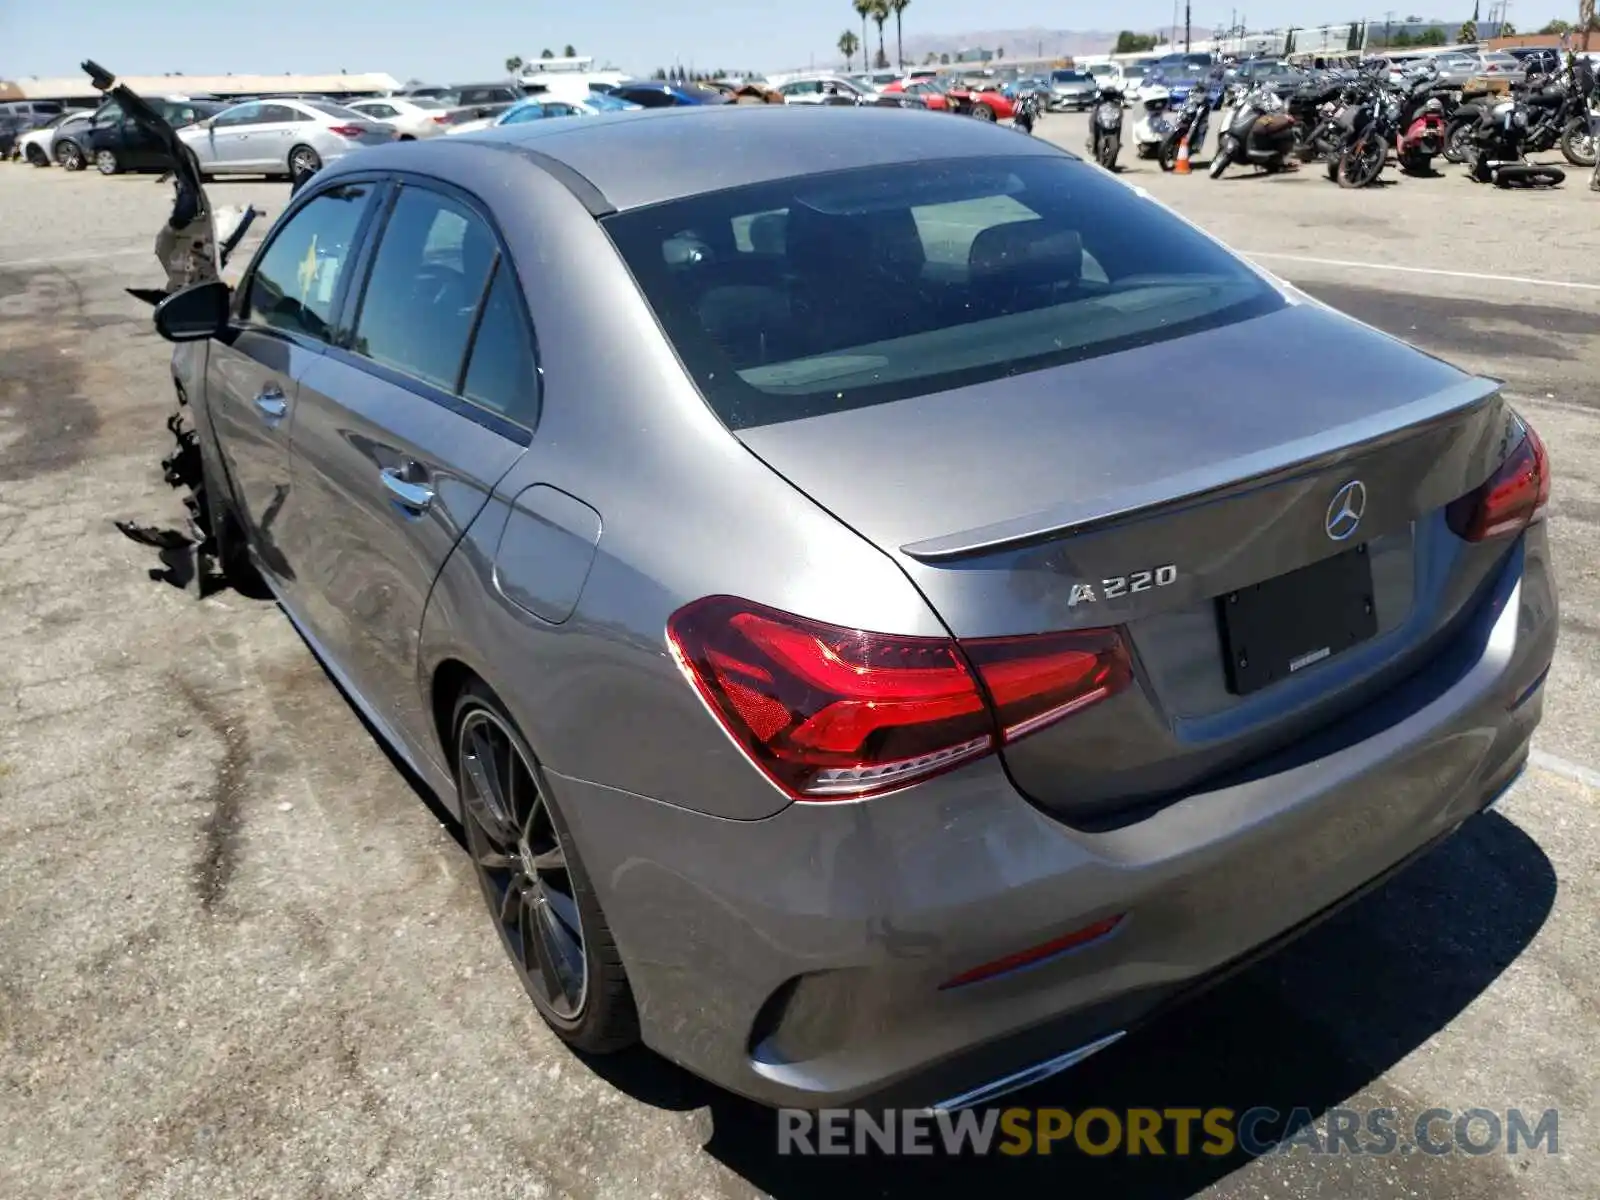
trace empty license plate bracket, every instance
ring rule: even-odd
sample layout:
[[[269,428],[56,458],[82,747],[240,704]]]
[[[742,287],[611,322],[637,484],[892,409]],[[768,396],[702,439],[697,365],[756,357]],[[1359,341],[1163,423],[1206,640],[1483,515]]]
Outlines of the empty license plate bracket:
[[[1333,656],[1375,635],[1377,626],[1370,559],[1364,544],[1283,575],[1217,597],[1218,616],[1225,657],[1228,691],[1245,696]]]

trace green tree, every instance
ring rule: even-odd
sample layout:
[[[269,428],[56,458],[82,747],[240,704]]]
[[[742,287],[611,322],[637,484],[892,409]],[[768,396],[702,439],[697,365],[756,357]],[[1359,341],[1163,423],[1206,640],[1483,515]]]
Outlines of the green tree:
[[[903,50],[902,27],[902,14],[912,0],[887,0],[887,7],[893,14],[895,19],[897,48],[896,63],[897,67],[902,69],[906,66]]]
[[[875,66],[881,69],[889,66],[889,61],[885,52],[884,37],[884,28],[890,13],[889,0],[872,0],[871,11],[871,19],[877,27],[878,37],[878,46],[875,62]]]
[[[1549,22],[1537,32],[1545,36],[1561,36],[1570,33],[1573,28],[1571,24],[1562,20],[1556,19]]]
[[[864,67],[867,60],[867,48],[869,44],[868,33],[868,21],[872,16],[877,0],[852,0],[852,8],[861,19],[861,35],[860,42]]]
[[[1497,37],[1508,37],[1519,36],[1517,31],[1513,23],[1507,20],[1502,22],[1497,32]]]
[[[519,72],[524,65],[524,60],[519,56],[509,56],[505,61],[506,74],[514,76]]]
[[[938,63],[938,53],[930,51],[924,56],[923,65],[932,65]]]
[[[853,58],[860,45],[858,38],[853,31],[847,30],[841,33],[837,43],[838,50],[846,59],[847,72],[852,69]]]
[[[1129,54],[1147,52],[1155,47],[1157,40],[1153,35],[1140,34],[1125,30],[1119,33],[1114,52],[1120,54]]]
[[[1402,28],[1394,34],[1392,39],[1389,44],[1395,48],[1405,48],[1410,47],[1414,44],[1412,36],[1406,28]]]
[[[995,59],[1000,60],[1004,58],[1004,48],[1002,47],[995,50]]]
[[[546,48],[541,51],[540,56],[540,60],[547,60],[552,59],[555,57],[552,50]]]
[[[657,67],[651,74],[651,79],[659,81],[666,81],[668,77],[668,73],[665,67]]]
[[[577,52],[575,48],[571,43],[564,46],[563,53],[563,57],[572,58],[577,56]]]
[[[1457,42],[1464,44],[1476,44],[1479,40],[1476,20],[1469,19],[1458,29]],[[1434,43],[1429,40],[1435,29],[1431,28],[1423,33],[1419,39],[1420,44],[1444,44],[1442,30],[1440,30],[1440,42]]]
[[[938,60],[941,65],[949,65],[951,61],[950,54],[947,52],[940,54]]]

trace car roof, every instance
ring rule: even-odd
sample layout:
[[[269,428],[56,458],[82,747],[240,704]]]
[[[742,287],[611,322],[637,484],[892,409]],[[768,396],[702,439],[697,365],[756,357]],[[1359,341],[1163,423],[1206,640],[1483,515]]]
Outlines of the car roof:
[[[950,119],[947,114],[869,107],[727,105],[603,114],[578,121],[552,121],[510,126],[406,145],[407,157],[422,168],[441,143],[484,143],[499,150],[513,146],[557,164],[559,175],[575,174],[601,195],[605,209],[619,211],[793,176],[944,158],[1063,155],[1062,150],[1040,139],[1022,138],[989,122]]]

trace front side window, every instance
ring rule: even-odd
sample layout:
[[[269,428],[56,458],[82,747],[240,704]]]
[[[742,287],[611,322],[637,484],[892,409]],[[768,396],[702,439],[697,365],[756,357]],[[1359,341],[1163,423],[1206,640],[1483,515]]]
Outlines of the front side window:
[[[354,352],[446,391],[457,391],[474,319],[497,254],[497,245],[485,222],[468,208],[443,195],[409,186],[401,191],[386,223],[366,286],[355,330]]]
[[[308,202],[276,233],[255,268],[247,288],[244,317],[257,323],[322,341],[329,341],[338,287],[351,256],[355,236],[372,193],[372,184],[353,184],[329,189]]]
[[[1074,158],[1040,155],[940,161],[802,177],[706,194],[611,216],[606,228],[701,391],[730,428],[767,424],[994,380],[1239,321],[1283,306],[1282,296],[1230,254],[1151,202]]]
[[[262,107],[261,122],[267,124],[294,123],[310,120],[307,116],[299,110],[283,104],[267,104]]]
[[[258,103],[246,103],[224,111],[216,117],[212,127],[219,128],[258,124],[262,122],[265,105]]]

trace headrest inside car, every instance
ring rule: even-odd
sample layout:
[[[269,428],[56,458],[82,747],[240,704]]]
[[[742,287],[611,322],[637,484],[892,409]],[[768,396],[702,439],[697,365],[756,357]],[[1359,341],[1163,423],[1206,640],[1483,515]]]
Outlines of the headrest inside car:
[[[1042,219],[1034,219],[993,226],[978,233],[969,250],[969,274],[973,279],[996,278],[1030,284],[1075,283],[1082,277],[1083,253],[1081,236],[1075,230],[1063,230]]]

